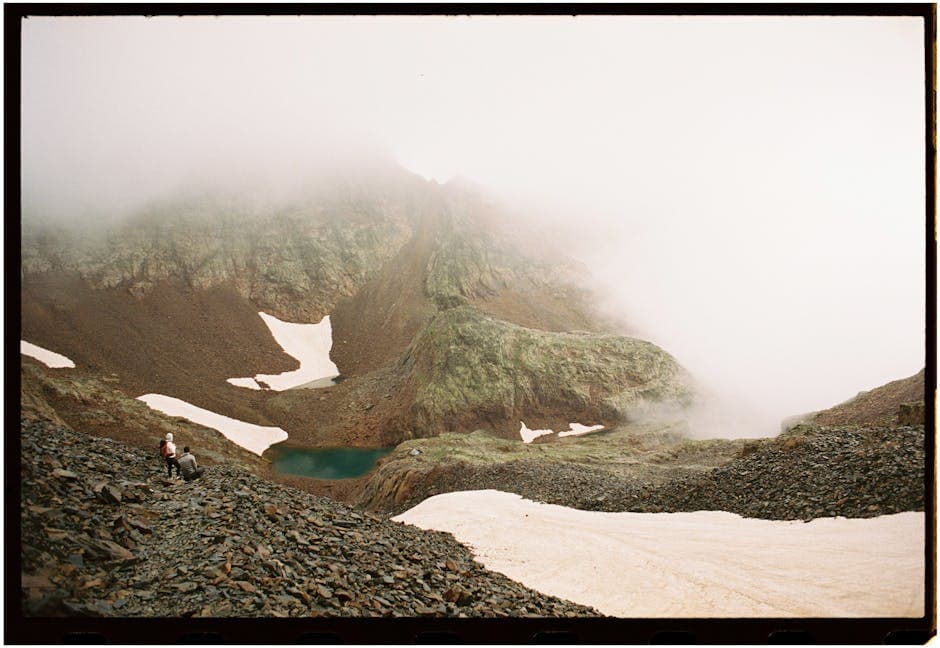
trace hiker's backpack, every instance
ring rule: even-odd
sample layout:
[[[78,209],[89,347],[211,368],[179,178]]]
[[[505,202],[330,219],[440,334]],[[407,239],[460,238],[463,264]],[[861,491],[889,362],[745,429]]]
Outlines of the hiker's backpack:
[[[166,440],[161,440],[160,445],[160,453],[162,458],[166,459],[168,456],[168,445]]]

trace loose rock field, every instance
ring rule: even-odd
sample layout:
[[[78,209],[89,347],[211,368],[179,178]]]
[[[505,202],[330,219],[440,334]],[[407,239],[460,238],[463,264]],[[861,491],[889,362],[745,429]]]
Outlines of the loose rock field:
[[[212,466],[202,479],[189,483],[168,479],[159,457],[109,439],[93,437],[42,422],[22,420],[22,495],[21,499],[23,607],[26,615],[273,617],[300,616],[595,616],[596,611],[532,591],[473,562],[471,553],[447,534],[426,531],[384,520],[329,500],[266,481],[238,469]]]
[[[831,427],[804,425],[776,438],[746,445],[741,456],[722,466],[707,470],[686,471],[674,478],[660,482],[614,474],[603,467],[557,461],[521,460],[492,464],[456,463],[431,471],[411,485],[408,498],[378,502],[375,508],[394,513],[405,511],[431,495],[458,491],[491,489],[515,493],[532,500],[586,510],[604,511],[667,512],[707,510],[732,512],[747,517],[780,520],[803,520],[839,516],[855,518],[924,510],[924,426],[851,426]]]

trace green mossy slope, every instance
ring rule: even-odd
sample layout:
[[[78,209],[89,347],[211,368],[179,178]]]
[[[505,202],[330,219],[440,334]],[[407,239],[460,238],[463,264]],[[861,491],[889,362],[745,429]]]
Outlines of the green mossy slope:
[[[563,424],[578,420],[593,423],[626,420],[653,404],[688,405],[692,396],[684,371],[672,356],[651,343],[626,337],[582,332],[556,333],[525,328],[486,316],[472,307],[466,306],[441,311],[416,338],[404,361],[414,365],[413,378],[417,387],[413,409],[417,428],[430,432],[471,429],[487,422],[502,434],[518,433],[519,420]]]

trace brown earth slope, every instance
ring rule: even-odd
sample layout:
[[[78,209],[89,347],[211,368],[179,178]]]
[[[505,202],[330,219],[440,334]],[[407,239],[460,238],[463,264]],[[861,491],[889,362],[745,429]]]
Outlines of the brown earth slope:
[[[24,358],[21,367],[21,416],[23,420],[47,422],[97,436],[112,438],[150,453],[155,471],[163,471],[163,461],[158,455],[158,441],[169,432],[173,433],[175,441],[180,448],[191,445],[204,465],[232,465],[261,476],[269,476],[271,464],[256,455],[232,443],[217,431],[178,417],[168,417],[129,397],[119,387],[119,379],[114,376],[101,376],[79,369],[50,369],[29,358]]]

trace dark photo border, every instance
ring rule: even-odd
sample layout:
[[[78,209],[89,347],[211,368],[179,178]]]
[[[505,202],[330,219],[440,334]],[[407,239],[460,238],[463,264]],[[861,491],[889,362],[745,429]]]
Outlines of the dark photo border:
[[[935,473],[936,295],[935,187],[936,183],[936,4],[334,4],[6,4],[4,5],[5,169],[4,181],[5,227],[5,481],[5,643],[236,643],[240,644],[307,643],[588,643],[592,644],[663,643],[761,643],[923,643],[936,634],[936,477]],[[45,618],[24,617],[20,581],[20,474],[21,444],[19,435],[20,363],[15,350],[20,334],[21,196],[20,139],[21,24],[28,16],[119,15],[302,15],[575,15],[800,16],[912,16],[924,20],[925,122],[925,181],[926,318],[925,327],[926,437],[925,616],[921,618],[830,618],[522,619],[460,619],[452,618],[358,619],[336,618],[285,619]]]

